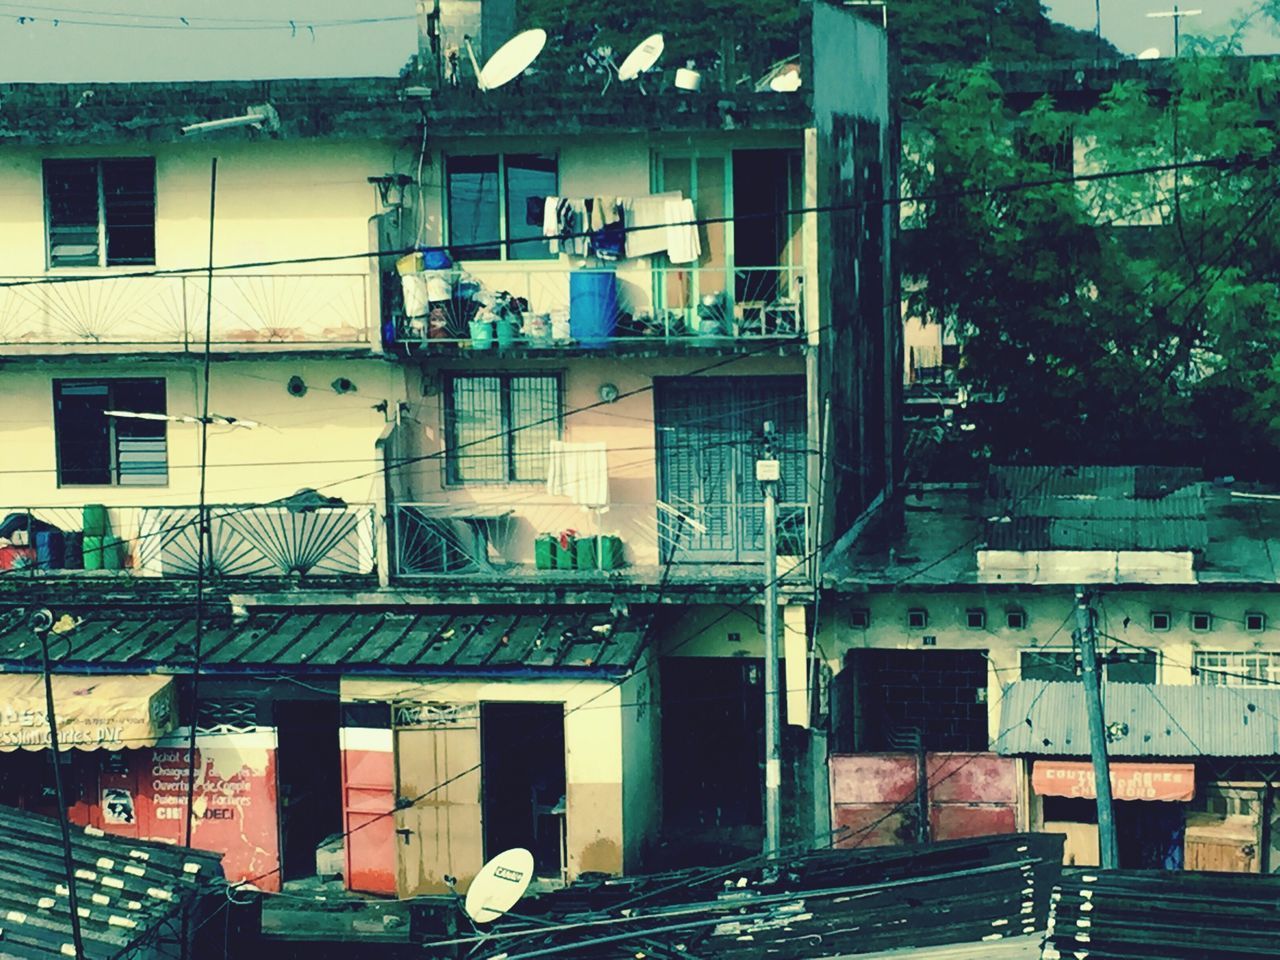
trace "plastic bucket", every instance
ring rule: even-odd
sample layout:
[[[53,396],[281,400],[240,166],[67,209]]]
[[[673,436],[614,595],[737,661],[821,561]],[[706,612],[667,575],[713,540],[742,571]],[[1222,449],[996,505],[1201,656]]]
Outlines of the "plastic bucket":
[[[574,337],[583,345],[597,345],[607,343],[615,333],[618,311],[616,275],[612,270],[583,270],[570,272],[570,322]]]
[[[85,535],[83,539],[83,570],[98,570],[103,569],[104,549],[104,537]]]
[[[107,533],[108,529],[107,511],[105,505],[89,504],[83,507],[82,514],[82,530],[86,537],[102,537]]]
[[[119,537],[110,535],[103,538],[102,558],[103,558],[102,568],[109,570],[120,570],[123,565],[123,540]]]
[[[493,343],[493,324],[481,321],[472,321],[468,324],[473,349],[488,349]]]
[[[516,341],[518,332],[516,320],[507,318],[497,320],[495,327],[496,339],[499,347],[505,347],[513,345]]]

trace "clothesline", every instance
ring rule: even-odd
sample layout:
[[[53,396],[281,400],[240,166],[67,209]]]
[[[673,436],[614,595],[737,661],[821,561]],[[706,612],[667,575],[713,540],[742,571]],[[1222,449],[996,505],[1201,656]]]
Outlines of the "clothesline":
[[[612,261],[649,256],[665,252],[672,264],[695,263],[701,255],[701,243],[693,202],[676,191],[629,198],[603,197],[533,197],[528,199],[527,218],[530,226],[541,226],[555,253],[563,251],[576,256],[593,256]]]

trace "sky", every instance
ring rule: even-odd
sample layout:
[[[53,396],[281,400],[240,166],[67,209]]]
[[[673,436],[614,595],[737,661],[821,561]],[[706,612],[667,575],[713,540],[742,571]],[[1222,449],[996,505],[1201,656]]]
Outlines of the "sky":
[[[260,79],[278,77],[396,75],[417,46],[413,0],[172,0],[0,0],[0,82],[93,82],[192,79]],[[1097,0],[1101,5],[1103,34],[1129,55],[1155,46],[1168,56],[1172,47],[1171,21],[1147,19],[1146,12],[1171,9],[1172,0]],[[1253,0],[1181,0],[1184,8],[1202,8],[1204,15],[1183,21],[1188,31],[1225,32],[1231,17],[1252,5]],[[1095,21],[1095,0],[1045,0],[1052,18],[1092,31]],[[1246,41],[1247,53],[1280,53],[1280,33],[1270,27],[1253,31]],[[332,24],[358,18],[389,22]]]
[[[1174,0],[1043,0],[1051,18],[1075,27],[1092,31],[1095,27],[1097,12],[1095,2],[1100,3],[1103,35],[1124,53],[1133,54],[1155,47],[1164,55],[1171,55],[1173,45],[1171,19],[1148,19],[1147,12],[1172,11]],[[1220,35],[1229,33],[1231,20],[1255,5],[1253,0],[1180,0],[1179,5],[1184,10],[1201,9],[1202,15],[1182,19],[1182,31]],[[1250,31],[1245,38],[1245,54],[1280,54],[1280,30],[1268,23]]]

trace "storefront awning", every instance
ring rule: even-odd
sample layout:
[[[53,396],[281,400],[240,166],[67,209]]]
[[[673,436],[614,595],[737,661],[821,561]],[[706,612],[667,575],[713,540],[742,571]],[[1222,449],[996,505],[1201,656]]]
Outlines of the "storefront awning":
[[[1113,763],[1109,765],[1113,798],[1117,800],[1154,800],[1182,802],[1193,799],[1195,791],[1195,764]],[[1096,798],[1096,781],[1091,762],[1036,760],[1032,772],[1032,785],[1035,792],[1043,796]]]
[[[90,750],[150,747],[176,726],[176,701],[172,677],[153,675],[90,676],[54,674],[52,679],[60,748]],[[43,676],[32,674],[0,674],[0,751],[48,749],[50,742]]]

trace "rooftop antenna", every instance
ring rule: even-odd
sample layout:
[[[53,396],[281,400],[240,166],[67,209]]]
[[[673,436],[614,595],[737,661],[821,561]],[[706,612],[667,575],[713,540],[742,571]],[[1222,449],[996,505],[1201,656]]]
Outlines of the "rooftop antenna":
[[[1146,14],[1147,18],[1159,19],[1172,18],[1173,22],[1174,58],[1178,57],[1180,53],[1180,22],[1182,18],[1201,15],[1203,11],[1200,9],[1182,10],[1175,4],[1171,11],[1150,12]]]
[[[485,863],[472,881],[468,889],[463,907],[466,914],[474,924],[486,924],[499,919],[514,907],[526,892],[534,874],[534,858],[529,850],[522,848],[513,848],[502,852]]]
[[[648,37],[635,47],[623,61],[617,71],[619,82],[639,80],[642,74],[653,68],[664,51],[665,45],[664,37],[660,32]],[[639,85],[642,94],[646,93],[642,81]]]
[[[204,423],[216,426],[225,426],[252,429],[262,425],[257,421],[216,414],[204,416],[125,411],[121,410],[104,410],[104,415],[110,417],[154,421],[197,424]]]
[[[278,132],[280,127],[279,115],[270,103],[250,106],[248,114],[222,119],[194,123],[182,127],[181,131],[183,135],[201,134],[226,129],[242,127],[251,127],[273,133]]]
[[[488,59],[483,68],[479,67],[470,36],[464,37],[469,58],[476,73],[477,85],[481,91],[497,89],[519,76],[532,65],[546,44],[547,35],[545,30],[538,28],[521,32],[506,42]]]

